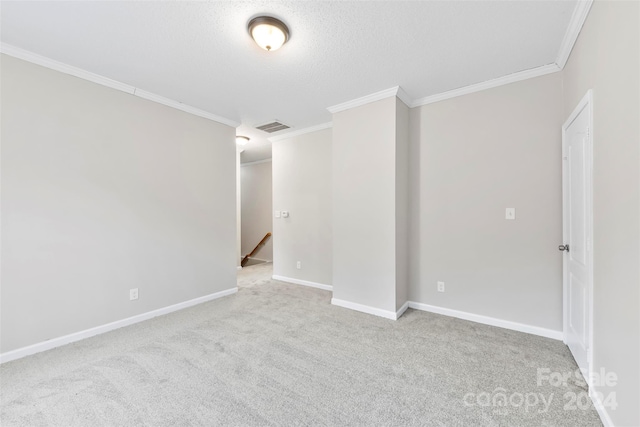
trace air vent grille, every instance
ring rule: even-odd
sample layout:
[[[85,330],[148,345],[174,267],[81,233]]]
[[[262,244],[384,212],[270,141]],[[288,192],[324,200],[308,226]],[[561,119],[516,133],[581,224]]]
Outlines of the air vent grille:
[[[260,130],[268,133],[272,133],[280,131],[287,129],[291,128],[290,127],[276,120],[272,122],[258,126],[255,127]]]

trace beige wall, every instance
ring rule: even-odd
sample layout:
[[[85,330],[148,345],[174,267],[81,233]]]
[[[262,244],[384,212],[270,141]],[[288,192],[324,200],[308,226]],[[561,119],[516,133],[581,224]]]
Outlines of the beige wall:
[[[396,98],[396,156],[395,160],[396,178],[396,199],[395,204],[396,240],[395,244],[396,250],[395,256],[396,260],[396,312],[408,301],[409,293],[409,147],[410,141],[409,126],[410,110],[400,99]]]
[[[273,209],[290,211],[289,218],[273,218],[274,240],[274,275],[326,285],[332,285],[332,268],[331,179],[332,149],[331,128],[285,139],[274,143],[272,148],[273,164]],[[296,268],[296,261],[301,261],[301,269]]]
[[[236,287],[235,149],[233,128],[83,80],[3,55],[1,65],[1,143],[2,225],[1,248],[1,351],[5,352],[231,288]],[[139,288],[139,300],[129,301],[129,288]]]
[[[241,166],[241,193],[242,197],[241,218],[241,240],[242,256],[249,254],[268,232],[272,232],[272,162],[266,162],[245,164]],[[271,261],[273,257],[273,243],[275,235],[252,257],[259,259]]]
[[[602,367],[618,375],[619,381],[616,387],[595,386],[596,391],[606,394],[616,392],[619,408],[607,411],[615,425],[625,426],[640,425],[640,279],[639,265],[640,253],[639,159],[640,123],[640,47],[639,40],[640,14],[638,2],[595,1],[563,73],[564,89],[564,110],[562,116],[564,121],[588,90],[593,88],[594,128],[593,142],[594,162],[593,178],[594,226],[594,348],[593,368],[597,371]]]
[[[396,265],[396,224],[395,220],[396,210],[396,97],[392,97],[333,114],[333,297],[337,299],[395,313],[396,309]]]
[[[242,150],[237,147],[236,150],[236,228],[237,232],[236,241],[236,260],[237,268],[241,268],[242,253],[241,249],[242,243],[241,237],[242,233],[242,219],[241,208],[242,204],[241,183],[241,156]]]
[[[556,249],[562,238],[561,185],[561,73],[556,73],[411,109],[411,154],[410,172],[412,177],[412,246],[410,300],[418,302],[558,331],[562,331],[562,256]],[[516,220],[505,220],[506,207],[516,208]],[[445,282],[445,293],[437,292],[437,281]]]

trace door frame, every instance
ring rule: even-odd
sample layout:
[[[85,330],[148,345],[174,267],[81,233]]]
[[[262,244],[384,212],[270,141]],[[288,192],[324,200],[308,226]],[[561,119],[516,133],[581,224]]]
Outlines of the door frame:
[[[583,372],[590,390],[592,386],[591,382],[593,369],[593,307],[594,303],[593,292],[593,256],[594,250],[593,227],[593,108],[593,90],[589,89],[562,126],[562,172],[563,240],[562,244],[569,244],[568,237],[568,206],[567,195],[568,175],[569,171],[565,161],[566,143],[566,130],[582,111],[586,109],[588,116],[588,130],[587,143],[585,149],[586,183],[587,187],[586,196],[586,205],[588,220],[586,225],[585,236],[587,244],[587,260],[589,264],[587,270],[587,290],[589,298],[588,315],[588,329],[587,372]],[[568,319],[568,256],[563,252],[563,342],[567,345]]]

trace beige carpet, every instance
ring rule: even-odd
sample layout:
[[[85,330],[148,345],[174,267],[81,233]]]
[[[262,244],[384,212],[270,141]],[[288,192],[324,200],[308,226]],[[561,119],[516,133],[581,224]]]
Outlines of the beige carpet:
[[[249,267],[240,273],[240,290],[237,294],[0,366],[0,418],[2,426],[147,426],[354,425],[445,425],[449,426],[548,425],[584,426],[601,425],[593,408],[567,410],[565,393],[585,393],[585,388],[574,378],[557,388],[544,381],[538,386],[538,368],[560,373],[572,372],[577,368],[562,342],[427,313],[410,310],[396,322],[330,305],[330,292],[269,280],[271,264]]]

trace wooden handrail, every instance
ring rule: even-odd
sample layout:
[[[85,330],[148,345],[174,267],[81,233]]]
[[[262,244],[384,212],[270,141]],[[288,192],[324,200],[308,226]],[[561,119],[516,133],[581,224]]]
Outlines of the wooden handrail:
[[[262,239],[251,252],[244,257],[241,262],[241,266],[244,267],[250,257],[252,257],[266,242],[271,236],[271,232],[269,232],[265,234],[265,235]]]

